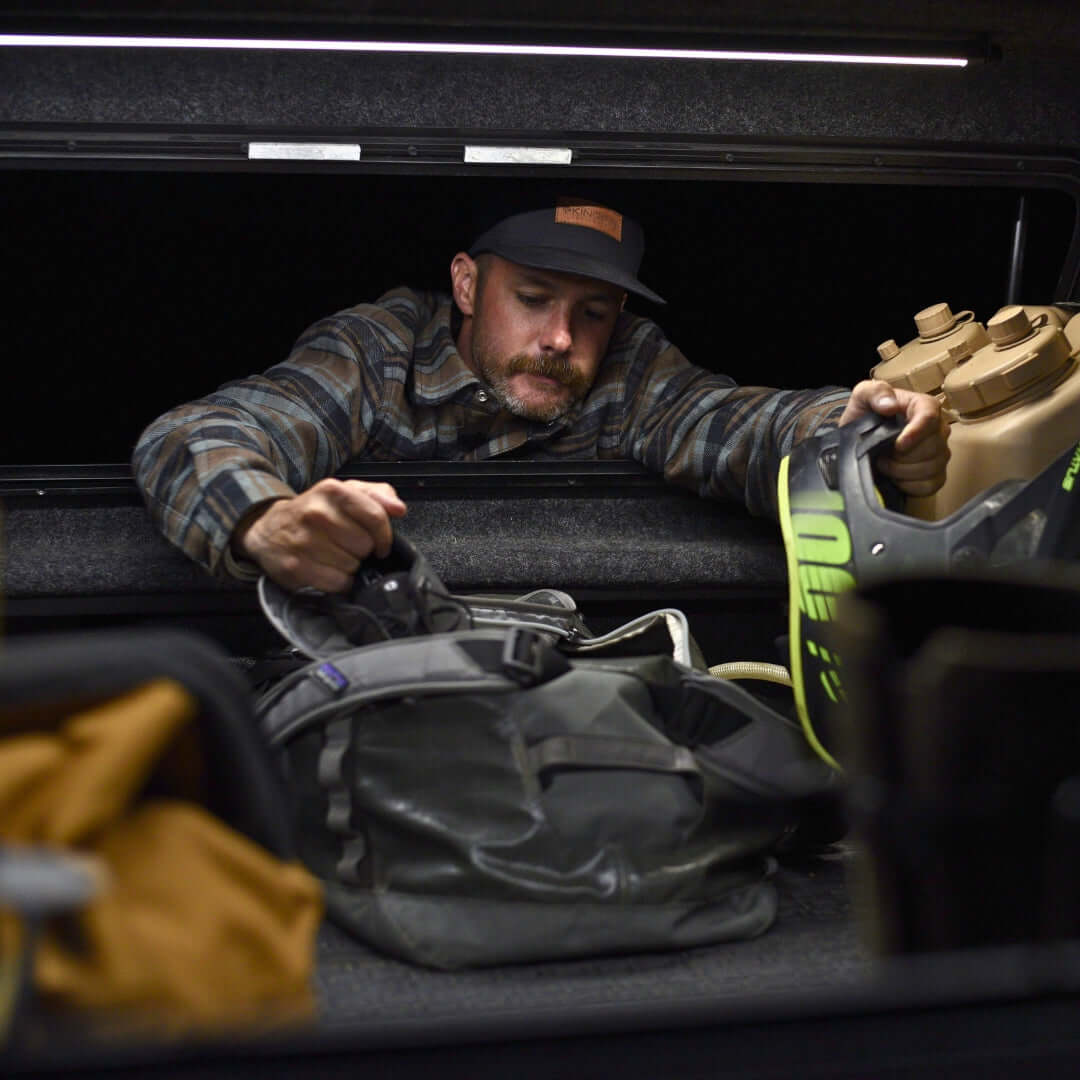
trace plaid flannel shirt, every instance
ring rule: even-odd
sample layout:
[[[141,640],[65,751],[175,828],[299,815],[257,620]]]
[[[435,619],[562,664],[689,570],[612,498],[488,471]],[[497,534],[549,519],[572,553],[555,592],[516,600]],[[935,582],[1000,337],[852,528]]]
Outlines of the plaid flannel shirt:
[[[388,461],[431,460],[479,462],[493,458],[522,457],[533,460],[630,459],[705,497],[738,499],[754,514],[775,516],[778,464],[796,442],[837,421],[849,391],[838,387],[813,391],[739,387],[728,377],[692,365],[652,320],[621,313],[591,392],[564,416],[549,424],[509,415],[458,355],[451,327],[451,298],[402,288],[317,322],[302,335],[287,359],[264,373],[225,384],[212,394],[169,411],[145,429],[134,451],[135,474],[153,520],[169,540],[214,573],[250,577],[229,552],[230,535],[241,518],[257,504],[304,490],[352,460]]]

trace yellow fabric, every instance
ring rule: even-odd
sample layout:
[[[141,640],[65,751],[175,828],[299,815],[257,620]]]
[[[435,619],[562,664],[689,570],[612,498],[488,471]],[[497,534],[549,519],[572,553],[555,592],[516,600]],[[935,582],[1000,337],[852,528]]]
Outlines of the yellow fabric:
[[[278,859],[182,796],[184,787],[198,786],[192,767],[192,724],[198,704],[180,684],[163,678],[68,718],[52,730],[4,735],[0,722],[0,841],[44,845],[93,855],[103,861],[109,880],[100,897],[70,925],[51,926],[42,938],[35,964],[35,990],[48,1002],[88,1008],[128,1008],[155,1015],[167,1025],[224,1024],[258,1018],[265,1009],[309,1010],[315,934],[323,914],[320,887],[300,865]]]

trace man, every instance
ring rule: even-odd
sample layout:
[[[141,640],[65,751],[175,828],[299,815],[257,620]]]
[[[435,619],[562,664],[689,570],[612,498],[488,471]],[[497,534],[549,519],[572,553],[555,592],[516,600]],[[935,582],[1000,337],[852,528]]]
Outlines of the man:
[[[347,460],[478,460],[507,455],[549,460],[630,458],[705,496],[740,498],[754,514],[775,514],[775,482],[780,459],[801,438],[872,411],[906,418],[894,452],[877,467],[909,495],[929,495],[944,483],[948,431],[935,398],[865,381],[852,390],[786,391],[743,387],[691,364],[653,322],[624,311],[628,292],[664,302],[636,278],[645,244],[641,227],[616,211],[584,200],[560,199],[557,204],[500,221],[450,263],[452,298],[400,289],[317,323],[302,336],[285,363],[169,412],[146,428],[134,452],[135,473],[153,517],[168,538],[213,572],[252,579],[260,570],[287,587],[309,586],[328,592],[344,590],[364,558],[389,550],[393,524],[407,509],[390,485],[332,478]]]

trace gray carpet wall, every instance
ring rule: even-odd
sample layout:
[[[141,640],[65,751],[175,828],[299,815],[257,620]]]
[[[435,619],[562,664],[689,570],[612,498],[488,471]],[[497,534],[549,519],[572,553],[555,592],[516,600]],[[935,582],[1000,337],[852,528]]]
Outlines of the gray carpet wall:
[[[769,521],[752,519],[739,509],[661,490],[642,496],[578,499],[544,494],[521,497],[409,499],[409,514],[399,527],[427,556],[436,572],[455,591],[481,591],[493,588],[526,591],[544,585],[581,589],[671,590],[673,595],[741,585],[778,590],[784,583],[783,551],[777,526]],[[12,505],[6,512],[7,549],[5,586],[8,597],[157,594],[243,589],[236,583],[217,581],[158,536],[141,505],[66,505],[59,499],[43,499],[40,505]]]
[[[786,570],[778,526],[767,520],[750,518],[743,509],[667,489],[660,483],[639,490],[581,498],[544,490],[515,496],[500,492],[418,496],[402,487],[410,511],[400,530],[423,551],[448,588],[458,593],[522,594],[544,585],[571,591],[593,632],[603,632],[646,611],[673,605],[684,611],[708,661],[777,660],[776,638],[784,632],[783,600],[786,595]],[[188,627],[213,637],[236,655],[260,655],[283,645],[260,613],[252,585],[215,579],[160,537],[136,498],[96,502],[48,495],[31,501],[24,497],[9,501],[4,513],[5,555],[2,574],[7,632],[40,633],[62,628],[157,624]]]
[[[1047,41],[1038,50],[959,70],[896,69],[767,63],[723,64],[684,60],[587,60],[566,58],[439,57],[285,53],[34,48],[5,51],[0,76],[0,122],[227,125],[360,128],[364,127],[621,132],[839,140],[925,140],[1055,147],[1080,144],[1080,114],[1075,70]]]

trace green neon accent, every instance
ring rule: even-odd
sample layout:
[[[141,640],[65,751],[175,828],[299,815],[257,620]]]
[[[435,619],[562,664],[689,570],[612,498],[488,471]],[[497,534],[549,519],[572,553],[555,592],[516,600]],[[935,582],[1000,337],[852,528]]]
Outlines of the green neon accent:
[[[855,587],[855,578],[848,571],[835,567],[812,564],[797,564],[797,578],[799,586],[800,607],[810,619],[817,621],[831,621],[835,616],[835,603],[838,595]]]
[[[789,582],[789,616],[790,668],[797,711],[804,734],[812,749],[832,768],[842,771],[839,764],[820,742],[810,720],[805,694],[802,649],[801,620],[801,607],[798,600],[796,584],[799,580],[799,564],[796,556],[788,489],[789,471],[789,457],[785,456],[780,465],[778,480],[778,501],[779,517],[785,548]],[[842,496],[839,507],[813,506],[814,509],[843,508]],[[822,492],[831,495],[839,493]]]
[[[806,646],[807,650],[813,657],[818,657],[819,653],[818,647],[815,642],[810,639],[806,639]]]
[[[1080,445],[1078,445],[1067,469],[1062,481],[1062,488],[1067,491],[1071,491],[1073,489],[1076,476],[1080,471]]]
[[[800,561],[836,566],[843,566],[851,562],[852,546],[849,532],[844,521],[832,515],[820,513],[799,513],[792,516],[796,533],[797,555]]]
[[[840,492],[829,489],[822,489],[796,493],[790,502],[791,511],[798,512],[832,511],[843,512],[845,508],[844,498]],[[785,490],[784,497],[786,503],[788,497]]]
[[[820,681],[831,701],[835,704],[838,700],[829,681],[827,672],[820,672]]]

